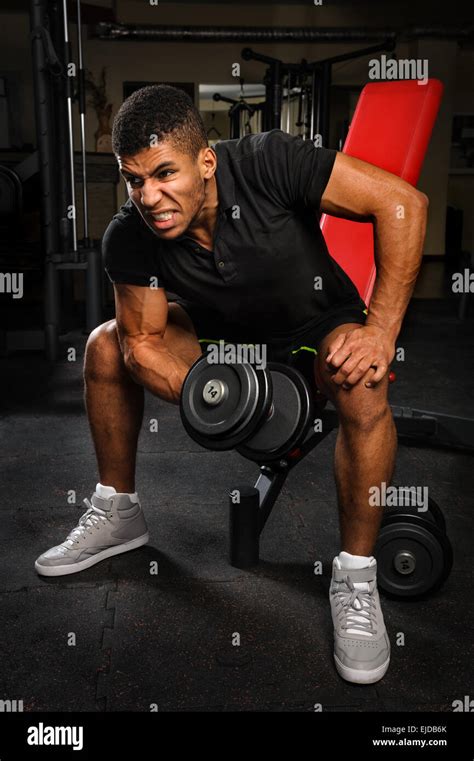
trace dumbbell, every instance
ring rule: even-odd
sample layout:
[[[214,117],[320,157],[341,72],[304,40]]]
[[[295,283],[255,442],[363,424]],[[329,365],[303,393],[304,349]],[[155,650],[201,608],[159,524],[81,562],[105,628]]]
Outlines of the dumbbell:
[[[234,449],[247,458],[261,463],[282,458],[301,444],[305,438],[312,420],[313,410],[311,391],[303,375],[295,368],[276,362],[270,362],[264,369],[247,362],[236,362],[231,364],[209,363],[207,355],[203,355],[191,367],[183,384],[180,400],[180,413],[184,428],[192,439],[207,449],[220,451]]]

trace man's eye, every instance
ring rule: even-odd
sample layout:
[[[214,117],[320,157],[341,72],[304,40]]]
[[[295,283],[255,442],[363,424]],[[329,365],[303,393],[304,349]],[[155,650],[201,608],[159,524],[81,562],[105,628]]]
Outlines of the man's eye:
[[[138,187],[142,182],[143,181],[139,178],[131,177],[127,177],[126,180],[128,184],[132,187]],[[159,178],[163,178],[167,176],[169,174],[174,174],[174,170],[163,170],[156,175]]]

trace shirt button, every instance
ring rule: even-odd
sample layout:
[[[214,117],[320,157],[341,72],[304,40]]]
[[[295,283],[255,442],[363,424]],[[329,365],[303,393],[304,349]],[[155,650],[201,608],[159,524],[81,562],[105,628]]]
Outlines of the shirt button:
[[[200,248],[199,246],[196,246],[194,250],[195,250],[195,252],[199,253],[201,249]]]
[[[222,268],[226,265],[225,264],[223,261],[219,261],[218,264],[219,267]]]

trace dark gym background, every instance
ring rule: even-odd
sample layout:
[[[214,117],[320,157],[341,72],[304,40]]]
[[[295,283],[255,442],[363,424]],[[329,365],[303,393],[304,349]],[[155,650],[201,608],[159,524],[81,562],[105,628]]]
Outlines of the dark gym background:
[[[426,485],[444,513],[455,557],[452,572],[441,589],[422,601],[381,600],[392,647],[391,667],[382,682],[363,688],[343,682],[334,671],[328,590],[331,559],[338,550],[336,495],[332,474],[333,433],[291,473],[262,537],[260,566],[243,572],[228,563],[227,493],[237,481],[254,482],[257,467],[234,452],[212,453],[191,442],[181,426],[178,409],[148,395],[138,459],[137,486],[152,537],[146,548],[119,556],[76,575],[49,579],[37,577],[33,562],[40,553],[63,540],[85,510],[81,501],[93,491],[98,475],[82,399],[82,358],[88,331],[114,314],[112,288],[100,268],[100,238],[125,196],[114,157],[108,150],[107,128],[125,96],[144,84],[165,82],[186,88],[202,111],[210,141],[229,138],[232,129],[246,130],[247,111],[239,122],[229,120],[230,99],[263,104],[265,63],[242,58],[243,47],[288,63],[322,60],[393,40],[397,57],[429,59],[429,76],[442,80],[445,90],[418,187],[430,197],[429,221],[422,268],[397,346],[405,350],[390,397],[393,404],[474,418],[474,333],[472,293],[453,293],[452,273],[474,270],[474,114],[472,13],[466,4],[396,1],[299,3],[189,2],[106,0],[81,4],[84,67],[96,88],[96,111],[90,86],[84,124],[88,217],[85,231],[81,126],[75,92],[71,93],[78,245],[75,252],[64,203],[72,193],[67,181],[67,90],[53,103],[48,144],[40,125],[46,117],[39,104],[39,20],[49,20],[52,39],[61,39],[61,2],[4,0],[0,14],[0,164],[2,168],[0,273],[24,273],[24,296],[0,293],[1,452],[0,701],[22,701],[23,711],[149,711],[152,703],[162,711],[313,711],[316,703],[326,711],[453,711],[453,704],[472,694],[472,561],[473,459],[468,448],[399,445],[395,483]],[[368,81],[368,54],[333,64],[327,119],[326,145],[341,148],[361,89]],[[55,218],[45,219],[45,170],[34,151],[47,150]],[[78,65],[77,2],[68,2],[71,57]],[[46,45],[49,78],[57,87],[54,52]],[[262,127],[258,107],[249,125],[256,132]],[[194,27],[205,27],[205,39],[188,37]],[[234,63],[241,63],[241,80],[231,75]],[[323,576],[312,574],[316,560],[323,563]],[[159,575],[150,575],[150,562],[157,560]],[[152,419],[159,420],[158,433],[149,432]],[[231,645],[235,632],[240,633],[241,647]],[[105,66],[105,92],[99,92]],[[19,185],[7,172],[20,174]],[[282,30],[295,29],[292,40]]]

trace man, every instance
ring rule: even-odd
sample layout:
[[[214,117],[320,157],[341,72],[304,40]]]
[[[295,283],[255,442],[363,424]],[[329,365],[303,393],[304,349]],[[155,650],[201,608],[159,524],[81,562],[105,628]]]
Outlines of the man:
[[[177,405],[184,377],[208,341],[265,342],[268,360],[296,363],[335,405],[340,421],[335,452],[335,469],[341,533],[341,552],[334,558],[330,597],[335,634],[335,664],[340,675],[351,682],[373,683],[385,675],[391,651],[376,585],[376,562],[373,556],[382,511],[369,505],[369,488],[391,480],[396,452],[396,432],[387,397],[389,367],[395,352],[395,342],[414,286],[421,259],[428,203],[426,196],[397,177],[368,164],[276,130],[220,143],[209,149],[202,119],[187,95],[177,89],[163,85],[141,88],[123,103],[113,125],[113,146],[130,198],[108,226],[103,243],[107,273],[115,286],[116,318],[96,328],[88,339],[85,357],[85,401],[97,457],[100,480],[85,513],[64,542],[41,555],[35,565],[37,572],[50,577],[78,572],[104,559],[147,543],[149,534],[135,488],[136,447],[143,416],[144,390]],[[373,222],[377,277],[368,313],[353,284],[328,253],[317,219],[320,211],[350,219]],[[166,291],[179,297],[169,304]]]

